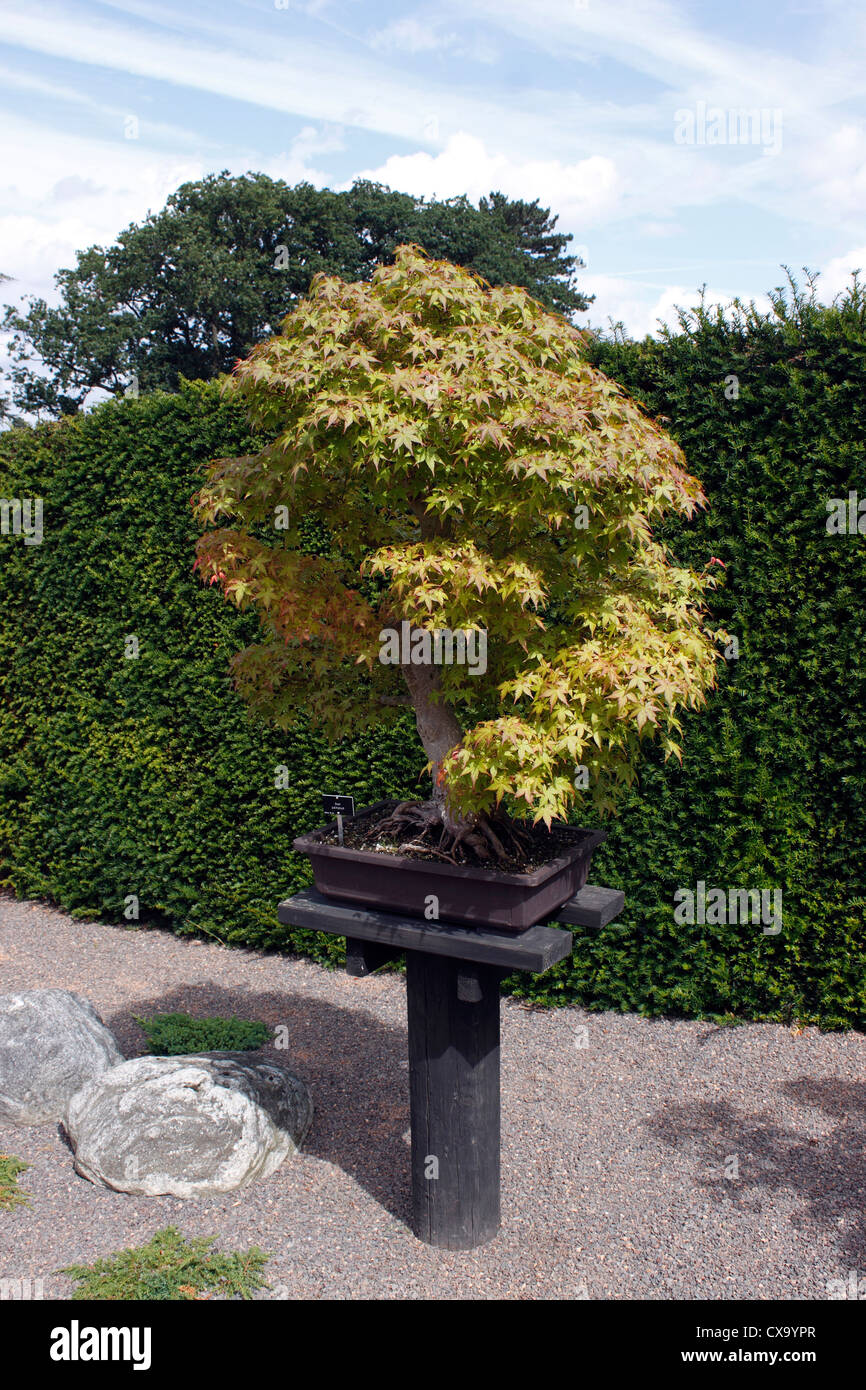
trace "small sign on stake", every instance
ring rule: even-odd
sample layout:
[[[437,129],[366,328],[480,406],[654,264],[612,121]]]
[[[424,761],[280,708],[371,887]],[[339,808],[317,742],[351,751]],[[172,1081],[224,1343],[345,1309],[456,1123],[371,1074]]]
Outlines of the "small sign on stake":
[[[322,803],[324,812],[329,815],[336,815],[338,832],[338,842],[341,847],[344,843],[343,815],[355,816],[355,805],[353,796],[337,794],[322,794]]]

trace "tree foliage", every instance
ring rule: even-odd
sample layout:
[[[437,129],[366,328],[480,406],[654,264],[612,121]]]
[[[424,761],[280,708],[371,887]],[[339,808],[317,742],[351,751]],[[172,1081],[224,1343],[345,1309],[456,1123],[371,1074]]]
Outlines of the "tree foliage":
[[[699,572],[677,564],[653,535],[653,525],[669,511],[689,518],[706,501],[678,446],[588,360],[581,333],[516,287],[490,287],[477,276],[407,245],[367,283],[348,284],[321,274],[276,335],[239,363],[230,386],[244,398],[254,427],[276,438],[256,455],[214,461],[195,505],[202,524],[226,521],[200,539],[197,565],[240,608],[255,607],[264,627],[265,639],[242,652],[234,665],[239,690],[253,705],[286,727],[304,707],[335,736],[379,719],[408,689],[432,771],[451,812],[467,815],[503,809],[551,824],[583,794],[575,785],[575,765],[588,769],[588,791],[597,809],[613,810],[615,793],[631,783],[642,740],[659,735],[666,755],[678,754],[679,708],[700,705],[713,682],[717,654],[704,622],[704,593],[717,583],[708,564]],[[444,664],[423,684],[413,666],[381,664],[382,633],[405,622],[417,630],[473,630],[487,635],[487,672]],[[306,554],[303,536],[313,517],[327,529],[328,553]]]
[[[275,330],[288,310],[307,291],[313,274],[324,272],[351,281],[369,279],[377,265],[389,260],[400,241],[413,241],[457,263],[473,267],[493,282],[523,284],[542,302],[564,314],[588,307],[589,300],[573,285],[578,259],[565,253],[571,236],[555,232],[556,217],[535,202],[512,201],[495,192],[475,206],[464,197],[428,202],[363,180],[341,193],[303,183],[293,187],[258,173],[235,178],[225,172],[179,187],[161,211],[125,229],[110,248],[91,247],[79,253],[75,266],[57,273],[58,306],[34,297],[24,309],[8,306],[2,326],[11,337],[13,402],[26,412],[74,413],[96,388],[118,396],[128,390],[177,389],[179,378],[208,379],[231,369],[236,359]]]

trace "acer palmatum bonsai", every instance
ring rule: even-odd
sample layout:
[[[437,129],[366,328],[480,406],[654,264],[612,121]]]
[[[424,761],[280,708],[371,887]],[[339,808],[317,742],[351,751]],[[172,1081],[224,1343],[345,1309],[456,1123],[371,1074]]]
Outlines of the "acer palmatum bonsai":
[[[213,461],[193,508],[207,530],[198,542],[196,566],[240,608],[257,608],[264,638],[233,659],[236,688],[259,712],[287,728],[301,709],[337,738],[393,716],[400,703],[411,704],[434,784],[430,802],[400,804],[389,829],[451,862],[519,857],[528,842],[519,822],[564,819],[583,796],[602,812],[613,810],[617,791],[633,782],[642,739],[657,735],[666,755],[680,756],[678,710],[699,705],[714,682],[717,635],[706,627],[705,591],[716,583],[709,563],[700,574],[676,563],[651,528],[667,511],[689,516],[706,501],[675,442],[588,361],[582,333],[514,287],[492,288],[470,272],[405,245],[368,283],[349,284],[318,274],[278,334],[253,349],[225,386],[245,398],[252,424],[275,438],[258,455]],[[463,664],[384,664],[383,648],[404,623],[413,651],[430,658],[431,631],[486,633],[486,671]]]

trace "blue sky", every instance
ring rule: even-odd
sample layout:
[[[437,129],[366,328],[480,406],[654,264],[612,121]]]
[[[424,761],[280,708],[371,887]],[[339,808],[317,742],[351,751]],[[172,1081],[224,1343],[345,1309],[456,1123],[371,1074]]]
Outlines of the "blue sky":
[[[588,263],[578,282],[597,299],[583,322],[619,321],[641,336],[707,285],[710,298],[757,297],[784,280],[781,264],[820,270],[822,297],[830,299],[866,261],[866,8],[859,0],[728,0],[448,0],[428,6],[347,0],[187,0],[183,6],[152,0],[1,1],[0,6],[0,100],[3,132],[0,165],[0,270],[13,277],[4,297],[51,292],[53,273],[87,245],[108,243],[130,222],[158,209],[178,183],[226,168],[340,188],[365,175],[411,193],[478,197],[495,189],[552,207]]]

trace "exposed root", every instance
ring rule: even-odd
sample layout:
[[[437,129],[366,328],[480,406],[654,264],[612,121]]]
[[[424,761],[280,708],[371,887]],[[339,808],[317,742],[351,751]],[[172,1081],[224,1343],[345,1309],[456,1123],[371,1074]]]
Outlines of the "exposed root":
[[[501,859],[505,857],[507,853],[501,841],[488,821],[482,820],[479,823],[479,829],[483,835],[487,838],[497,856]],[[512,836],[512,841],[516,844],[515,837]]]
[[[421,853],[457,865],[475,862],[490,865],[504,865],[525,862],[533,851],[532,838],[511,819],[501,816],[494,819],[481,815],[469,816],[452,827],[443,817],[441,805],[433,801],[421,802],[399,802],[376,827],[377,836],[393,837],[398,843],[399,851]]]
[[[399,852],[404,852],[415,851],[424,853],[445,861],[457,866],[458,862],[454,857],[440,850],[429,845],[409,842],[398,846]]]

